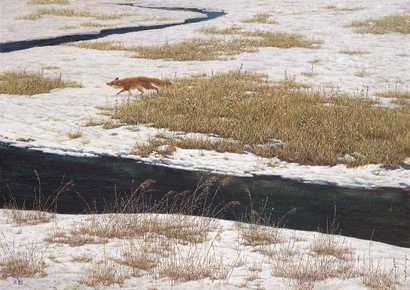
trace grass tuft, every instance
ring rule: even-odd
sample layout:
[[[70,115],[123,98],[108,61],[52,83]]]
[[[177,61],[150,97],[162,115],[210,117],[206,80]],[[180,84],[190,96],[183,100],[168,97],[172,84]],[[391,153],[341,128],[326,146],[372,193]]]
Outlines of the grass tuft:
[[[270,18],[273,16],[269,13],[259,13],[250,18],[242,20],[241,22],[244,23],[253,23],[270,24],[277,24],[279,23],[274,20]]]
[[[30,0],[28,3],[28,4],[33,5],[45,5],[54,4],[67,5],[71,3],[67,0]]]
[[[356,32],[363,33],[382,34],[394,32],[405,34],[410,34],[410,14],[397,14],[385,16],[381,18],[375,19],[371,19],[364,21],[354,21],[351,25],[355,30]]]
[[[94,18],[98,20],[115,20],[120,19],[127,16],[132,16],[132,14],[125,13],[115,14],[97,14],[84,10],[79,10],[68,8],[43,8],[45,9],[40,9],[30,14],[16,18],[22,20],[37,20],[45,16],[73,17],[77,17]]]
[[[44,257],[42,251],[38,248],[32,245],[30,246],[27,245],[21,248],[18,248],[14,245],[8,245],[0,242],[0,279],[5,279],[8,277],[16,277],[20,278],[25,277],[46,276],[46,265]]]
[[[61,76],[57,77],[47,77],[42,73],[38,73],[22,71],[8,71],[0,74],[0,94],[21,95],[34,95],[44,93],[48,93],[52,90],[58,88],[80,88],[81,84],[76,82],[63,80]]]

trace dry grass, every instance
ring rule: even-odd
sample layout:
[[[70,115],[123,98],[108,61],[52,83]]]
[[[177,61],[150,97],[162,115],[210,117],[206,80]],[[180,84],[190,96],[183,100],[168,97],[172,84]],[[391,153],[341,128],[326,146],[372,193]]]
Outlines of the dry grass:
[[[80,256],[76,256],[72,257],[71,261],[77,263],[88,263],[92,261],[92,258],[88,256],[84,255],[78,255]]]
[[[0,74],[0,94],[21,95],[32,95],[44,93],[48,93],[52,90],[58,88],[66,88],[70,87],[75,88],[80,88],[81,84],[71,81],[66,81],[62,79],[61,75],[58,77],[47,77],[42,73],[38,73],[22,71],[8,71]]]
[[[257,247],[269,245],[278,243],[282,242],[280,235],[280,233],[278,229],[274,227],[263,226],[254,224],[241,224],[238,228],[241,241],[244,245],[248,246]]]
[[[67,137],[70,139],[77,139],[81,137],[83,136],[81,135],[83,135],[81,130],[79,129],[75,130],[73,130],[67,133]]]
[[[129,276],[126,270],[121,266],[106,258],[104,260],[91,266],[88,270],[83,276],[80,283],[85,285],[91,287],[95,288],[103,286],[122,285]]]
[[[72,247],[77,247],[82,246],[88,244],[104,244],[109,241],[106,239],[92,236],[84,235],[78,235],[75,230],[70,231],[72,232],[67,231],[63,228],[55,227],[49,234],[46,240],[47,242],[52,243],[66,244]]]
[[[351,55],[360,55],[369,54],[369,51],[360,49],[342,49],[344,50],[340,50],[339,53]]]
[[[109,121],[105,121],[102,125],[102,128],[105,129],[110,130],[108,129],[113,129],[118,128],[122,126],[122,124],[113,120],[107,120]]]
[[[350,12],[362,10],[365,8],[361,7],[338,7],[334,5],[328,5],[323,7],[324,9],[336,11],[341,12]]]
[[[45,261],[42,250],[37,247],[33,245],[27,245],[23,247],[17,248],[16,245],[8,245],[4,243],[0,243],[0,279],[5,279],[8,277],[15,277],[19,278],[26,277],[32,277],[45,276],[47,267]]]
[[[410,116],[405,108],[386,108],[375,106],[371,101],[361,98],[345,96],[336,96],[311,89],[298,88],[288,82],[275,84],[267,81],[263,76],[249,73],[231,72],[217,74],[211,77],[195,77],[173,81],[176,85],[164,89],[154,98],[143,97],[138,100],[121,104],[113,113],[113,117],[126,124],[150,124],[154,127],[186,132],[214,134],[253,149],[256,154],[268,157],[277,156],[284,160],[310,164],[332,165],[344,162],[352,166],[374,163],[379,163],[389,166],[398,166],[410,153]],[[353,162],[339,159],[346,154],[358,156]],[[147,149],[148,154],[153,151],[151,147]],[[206,149],[210,149],[208,141]]]
[[[223,257],[216,255],[212,247],[192,247],[181,251],[176,250],[176,254],[172,255],[167,259],[165,259],[162,263],[158,265],[158,273],[160,277],[168,277],[172,282],[180,281],[184,282],[189,281],[194,281],[203,279],[218,280],[226,280],[232,271],[232,267],[223,262]]]
[[[355,30],[356,32],[363,33],[383,34],[387,33],[394,32],[405,34],[410,34],[410,14],[396,14],[392,15],[385,16],[381,18],[375,19],[371,19],[364,21],[354,21],[351,25]]]
[[[343,242],[338,241],[336,236],[329,234],[317,234],[314,239],[310,245],[310,250],[317,255],[322,256],[332,256],[341,260],[348,261],[352,259],[353,255],[353,251],[351,247],[347,245]]]
[[[138,57],[152,59],[170,59],[178,61],[206,61],[219,59],[220,57],[240,54],[246,52],[255,52],[256,50],[255,46],[247,39],[220,40],[216,39],[192,39],[173,44],[168,44],[143,47],[137,47],[133,49],[136,52]]]
[[[312,290],[317,282],[326,280],[327,279],[337,278],[344,279],[355,277],[354,267],[353,263],[338,260],[333,257],[324,256],[316,257],[305,255],[296,255],[290,261],[286,262],[282,260],[272,260],[272,264],[273,270],[272,275],[278,277],[286,278],[292,289],[299,290]]]
[[[43,223],[48,223],[54,219],[55,218],[55,214],[43,211],[37,210],[26,210],[14,209],[10,209],[6,211],[7,222],[15,224],[18,225],[35,225]]]
[[[259,13],[250,18],[242,20],[241,22],[244,23],[252,23],[271,24],[277,24],[278,22],[274,21],[276,20],[271,19],[272,15],[273,14],[267,13]]]
[[[144,237],[144,234],[149,233],[162,236],[181,244],[198,243],[204,242],[207,238],[213,224],[212,219],[180,215],[126,215],[109,214],[98,216],[91,216],[88,220],[76,225],[74,228],[67,232],[66,230],[58,228],[51,232],[47,240],[48,242],[67,244],[71,246],[80,246],[86,244],[99,244],[108,242],[108,239],[116,238],[121,239]]]
[[[199,30],[200,32],[213,35],[227,35],[238,34],[242,32],[242,30],[241,28],[237,26],[233,26],[221,29],[216,26],[209,26]]]
[[[410,90],[405,90],[395,89],[393,90],[389,90],[379,93],[376,94],[377,96],[385,98],[390,98],[401,99],[410,100]]]
[[[52,4],[67,5],[71,3],[67,0],[30,0],[28,3],[28,4],[33,5],[47,5]]]
[[[115,14],[98,14],[94,13],[84,10],[79,10],[68,8],[49,8],[45,9],[40,9],[30,14],[16,18],[22,20],[37,20],[45,16],[73,17],[90,18],[94,18],[98,20],[117,20],[127,16],[132,16],[132,14],[125,13]]]
[[[168,44],[143,47],[126,47],[123,43],[110,41],[92,42],[84,42],[77,44],[71,44],[71,46],[90,49],[127,51],[136,53],[137,57],[152,59],[170,59],[180,61],[206,61],[219,59],[224,56],[231,56],[246,52],[256,52],[258,47],[266,47],[289,48],[295,47],[310,48],[318,48],[320,45],[320,41],[310,40],[300,34],[294,33],[260,31],[248,32],[240,32],[240,29],[233,28],[229,28],[225,30],[220,30],[211,27],[203,30],[213,34],[235,33],[245,37],[228,40],[214,39],[192,39],[173,44]]]
[[[84,124],[83,126],[85,127],[89,127],[100,126],[107,122],[104,120],[92,118],[89,118]]]
[[[374,290],[391,290],[398,289],[399,279],[395,268],[388,270],[381,266],[376,264],[370,261],[364,264],[359,270],[361,276],[361,280],[364,285],[369,289]]]

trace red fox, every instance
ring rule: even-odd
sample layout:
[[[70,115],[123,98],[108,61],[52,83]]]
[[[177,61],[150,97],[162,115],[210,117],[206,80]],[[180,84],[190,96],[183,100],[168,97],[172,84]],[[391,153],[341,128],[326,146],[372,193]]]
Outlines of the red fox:
[[[121,89],[116,95],[126,91],[131,95],[131,90],[136,89],[142,94],[144,90],[153,89],[158,93],[158,88],[164,86],[171,85],[171,82],[167,80],[161,80],[156,78],[152,78],[140,76],[141,77],[131,77],[122,79],[116,78],[112,81],[105,83],[109,86],[116,87]]]

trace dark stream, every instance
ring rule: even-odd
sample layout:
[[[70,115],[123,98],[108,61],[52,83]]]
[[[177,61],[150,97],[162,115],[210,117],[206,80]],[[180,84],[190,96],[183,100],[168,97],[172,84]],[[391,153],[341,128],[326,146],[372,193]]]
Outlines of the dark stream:
[[[384,188],[376,190],[354,189],[322,185],[305,184],[300,182],[269,176],[257,176],[255,177],[231,177],[228,184],[221,187],[217,196],[221,205],[230,201],[240,201],[240,208],[235,211],[227,211],[221,218],[237,220],[241,218],[241,212],[250,207],[249,191],[256,206],[268,199],[267,211],[275,217],[282,217],[286,227],[296,229],[315,230],[319,227],[324,229],[329,222],[333,220],[336,208],[336,220],[342,230],[342,234],[367,239],[371,239],[410,248],[410,190],[405,190]],[[72,184],[59,199],[56,211],[73,214],[88,212],[83,200],[90,204],[94,204],[99,211],[103,210],[105,204],[114,201],[114,196],[127,193],[145,180],[152,179],[156,181],[149,193],[155,196],[162,196],[170,191],[180,192],[193,189],[208,174],[146,164],[128,159],[105,156],[97,157],[72,157],[13,147],[0,142],[0,199],[6,202],[12,193],[19,201],[32,201],[38,180],[34,172],[38,172],[41,182],[41,191],[45,194],[54,192],[61,184],[71,180]]]

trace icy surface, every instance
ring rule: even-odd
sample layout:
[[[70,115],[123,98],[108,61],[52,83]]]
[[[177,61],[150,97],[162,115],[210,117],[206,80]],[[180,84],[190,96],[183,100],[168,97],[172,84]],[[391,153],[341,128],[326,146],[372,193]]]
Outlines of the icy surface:
[[[300,81],[349,92],[365,91],[371,95],[392,86],[404,86],[410,82],[410,52],[410,36],[395,33],[380,35],[356,34],[347,26],[353,21],[395,13],[410,11],[410,2],[403,0],[381,1],[362,0],[356,1],[337,1],[336,8],[358,8],[352,11],[328,9],[329,1],[254,1],[236,0],[166,1],[144,0],[137,5],[204,8],[227,11],[227,16],[211,21],[164,29],[109,36],[101,40],[116,40],[132,45],[146,45],[176,42],[194,37],[211,37],[198,33],[199,29],[213,24],[221,28],[236,24],[250,30],[261,29],[302,33],[308,37],[324,41],[320,49],[286,49],[264,48],[255,53],[245,53],[224,61],[184,62],[131,58],[131,53],[83,49],[65,46],[45,47],[0,54],[1,71],[21,69],[36,71],[43,70],[46,75],[61,75],[66,79],[80,81],[84,88],[57,89],[47,94],[28,96],[0,95],[0,140],[11,142],[16,145],[51,152],[89,156],[108,154],[137,158],[129,155],[130,149],[137,143],[145,142],[162,130],[138,126],[125,126],[108,130],[100,127],[84,127],[89,120],[107,120],[101,114],[101,107],[111,106],[126,99],[126,95],[115,97],[115,92],[104,83],[118,76],[144,75],[163,78],[180,77],[197,73],[207,73],[237,69],[242,65],[244,70],[266,73],[271,80],[281,80],[286,75]],[[147,162],[180,168],[218,172],[239,175],[265,174],[282,176],[307,182],[328,183],[356,187],[410,187],[410,170],[403,169],[387,170],[376,164],[357,168],[347,168],[341,165],[332,167],[291,164],[275,159],[260,158],[251,154],[238,154],[193,150],[177,150],[170,160],[156,155],[142,160]],[[27,1],[2,0],[1,8],[0,42],[23,40],[100,30],[91,28],[76,28],[72,30],[61,30],[63,26],[91,22],[107,23],[117,27],[182,21],[187,18],[196,17],[199,13],[166,11],[114,5],[123,1],[73,1],[69,8],[83,9],[99,14],[114,14],[125,13],[136,14],[119,20],[101,21],[84,18],[73,18],[46,16],[37,21],[17,20],[17,17],[26,15],[44,6],[27,5]],[[272,12],[272,17],[280,24],[242,24],[240,21],[261,12]],[[346,49],[368,51],[361,55],[350,55],[339,52]],[[143,20],[148,16],[171,17],[172,21]],[[66,135],[73,131],[81,131],[82,137],[72,140]],[[358,77],[356,72],[364,72],[364,77]],[[50,5],[59,8],[67,7],[62,5]],[[22,138],[35,141],[21,142]],[[316,64],[311,64],[316,60],[321,60]]]

